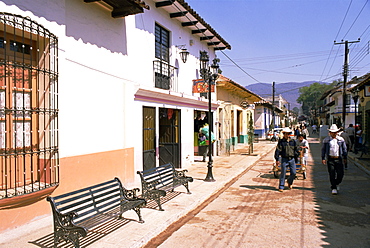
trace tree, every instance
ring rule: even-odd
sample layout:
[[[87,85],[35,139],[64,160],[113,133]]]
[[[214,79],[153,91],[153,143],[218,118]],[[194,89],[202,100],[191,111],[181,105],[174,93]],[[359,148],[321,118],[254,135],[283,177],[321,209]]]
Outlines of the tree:
[[[328,90],[333,88],[340,83],[341,82],[339,82],[335,80],[331,84],[327,84],[321,83],[316,82],[307,87],[303,87],[299,89],[300,95],[297,100],[297,102],[301,104],[302,108],[303,114],[308,115],[310,115],[310,111],[314,109],[315,109],[323,104],[323,101],[321,100],[320,99],[324,93]]]

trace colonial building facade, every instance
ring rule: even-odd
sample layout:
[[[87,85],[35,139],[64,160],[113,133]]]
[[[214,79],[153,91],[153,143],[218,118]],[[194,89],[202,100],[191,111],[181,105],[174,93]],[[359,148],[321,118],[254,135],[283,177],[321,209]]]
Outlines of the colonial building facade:
[[[183,0],[173,1],[149,0],[144,2],[135,0],[92,1],[84,0],[16,1],[4,0],[0,2],[0,60],[0,152],[1,159],[0,204],[1,231],[15,227],[41,216],[50,215],[50,208],[45,198],[49,194],[56,195],[118,177],[128,188],[140,185],[136,171],[171,162],[177,167],[187,167],[194,159],[193,117],[197,111],[208,111],[208,101],[198,93],[193,93],[193,80],[201,79],[199,57],[200,50],[208,52],[210,60],[216,57],[216,50],[231,49],[229,44]],[[216,110],[219,104],[212,92],[212,111]],[[186,61],[180,55],[187,55]]]

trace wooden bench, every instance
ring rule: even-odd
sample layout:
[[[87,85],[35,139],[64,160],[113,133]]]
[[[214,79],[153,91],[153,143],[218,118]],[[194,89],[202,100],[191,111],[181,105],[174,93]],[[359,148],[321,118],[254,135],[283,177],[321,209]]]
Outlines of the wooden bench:
[[[148,200],[155,200],[158,206],[160,211],[163,211],[160,201],[160,196],[166,196],[166,191],[173,191],[177,187],[183,185],[186,189],[188,194],[190,194],[188,183],[193,181],[193,177],[188,177],[184,174],[188,170],[176,170],[172,164],[169,163],[143,171],[136,172],[140,175],[142,187],[142,197]]]
[[[61,195],[53,197],[48,196],[46,200],[50,202],[53,214],[54,230],[54,247],[61,241],[71,241],[75,247],[79,247],[79,237],[85,237],[90,230],[106,222],[115,218],[120,219],[125,211],[133,209],[138,216],[140,224],[144,222],[141,217],[140,208],[146,205],[146,200],[136,196],[137,188],[130,190],[125,189],[119,179],[115,179],[89,187],[85,188]]]

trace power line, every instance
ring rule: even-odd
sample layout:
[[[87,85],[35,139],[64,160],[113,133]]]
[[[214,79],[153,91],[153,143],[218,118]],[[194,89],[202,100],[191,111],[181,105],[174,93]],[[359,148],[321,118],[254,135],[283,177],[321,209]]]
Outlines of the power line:
[[[350,27],[347,32],[344,36],[343,38],[344,40],[346,36],[352,28],[355,23],[362,12],[364,8],[368,2],[370,0],[367,0],[363,6],[359,13]],[[352,3],[352,0],[351,1]]]
[[[261,82],[252,76],[248,73],[242,68],[233,60],[221,50],[221,53],[227,58],[241,70],[247,75],[257,82],[260,83],[261,83]],[[200,30],[199,27],[196,26],[196,27],[204,37],[208,37],[207,36],[204,31]],[[177,9],[181,12],[181,9],[176,6],[178,5],[175,5]],[[186,16],[186,18],[190,21],[191,21],[189,17]],[[211,41],[213,45],[216,45],[212,40]]]
[[[350,41],[350,42],[346,40],[346,41],[338,43],[335,42],[334,44],[337,45],[344,44],[345,46],[345,58],[343,70],[343,75],[344,79],[343,84],[343,89],[342,104],[343,102],[342,111],[342,116],[343,126],[345,126],[346,114],[346,97],[347,93],[346,91],[346,87],[348,72],[348,55],[349,51],[348,46],[349,43],[356,43],[360,41]]]
[[[235,62],[227,55],[222,51],[221,51],[223,55],[227,58],[236,66],[241,70],[247,75],[254,80],[259,83],[261,83],[261,82],[252,76],[248,73]]]
[[[244,59],[246,60],[240,61],[243,59],[238,59],[240,65],[241,64],[246,65],[250,64],[250,63],[254,65],[258,64],[275,63],[281,62],[284,61],[289,61],[294,60],[294,61],[302,59],[312,58],[317,57],[321,57],[326,55],[326,53],[324,54],[316,54],[312,53],[312,55],[302,56],[298,56],[294,57],[287,55],[279,55],[274,57],[272,56],[256,58]],[[261,62],[255,62],[259,60]]]
[[[346,18],[352,3],[352,0],[351,1],[348,7],[346,12],[339,29],[336,36],[334,40],[337,40],[337,38],[340,32]],[[326,62],[322,73],[320,77],[320,82],[321,80],[323,75],[326,69],[326,67],[328,63],[332,52],[334,47],[334,43],[331,48],[330,53],[328,57],[327,62]],[[333,63],[329,71],[328,72],[327,77],[330,72],[333,65]],[[338,50],[337,52],[336,56],[338,54]]]

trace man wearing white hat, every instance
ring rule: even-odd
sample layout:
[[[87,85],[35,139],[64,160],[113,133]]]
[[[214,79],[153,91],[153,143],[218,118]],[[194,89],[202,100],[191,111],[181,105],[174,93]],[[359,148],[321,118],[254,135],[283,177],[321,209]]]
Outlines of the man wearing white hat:
[[[274,157],[278,166],[280,164],[279,160],[281,155],[281,170],[279,182],[279,186],[278,188],[279,192],[283,192],[285,184],[285,178],[288,165],[290,168],[290,174],[287,180],[289,189],[292,189],[292,185],[296,175],[296,162],[299,156],[299,151],[300,149],[295,139],[290,139],[289,136],[292,131],[288,128],[283,128],[282,132],[283,134],[283,138],[279,140],[276,148]]]
[[[344,164],[347,159],[347,149],[345,141],[342,137],[338,136],[338,132],[341,130],[334,123],[328,130],[330,135],[323,140],[321,153],[322,159],[322,163],[327,166],[329,174],[332,192],[333,196],[337,194],[339,189],[338,185],[342,182],[344,174]]]

